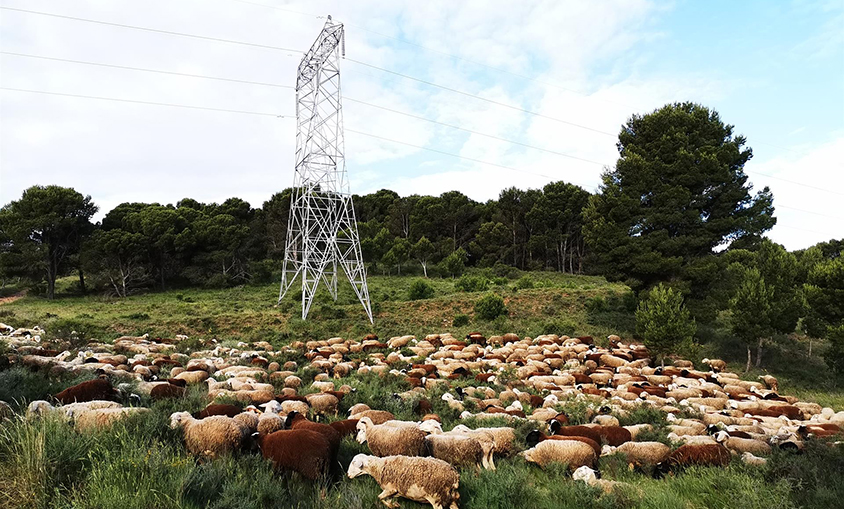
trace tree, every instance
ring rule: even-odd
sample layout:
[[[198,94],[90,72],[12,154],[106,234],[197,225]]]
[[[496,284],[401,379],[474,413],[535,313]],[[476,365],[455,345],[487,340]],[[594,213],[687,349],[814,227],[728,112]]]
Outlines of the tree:
[[[809,307],[809,313],[805,320],[807,332],[816,337],[827,337],[832,344],[824,356],[829,366],[840,374],[844,374],[844,257],[838,257],[818,263],[809,271],[808,281],[804,287],[804,294]]]
[[[107,231],[101,230],[94,232],[84,251],[84,258],[90,271],[101,275],[105,277],[117,296],[126,297],[137,287],[145,283],[148,273],[143,261],[144,247],[144,240],[141,234],[128,232],[120,228],[116,228]]]
[[[686,280],[686,268],[703,258],[713,256],[717,247],[759,236],[774,226],[772,196],[767,187],[753,197],[743,167],[752,156],[751,148],[745,148],[745,137],[733,135],[733,126],[724,124],[717,113],[697,104],[678,103],[666,106],[649,114],[632,116],[622,128],[617,146],[620,155],[615,168],[605,171],[600,194],[591,196],[585,214],[584,234],[597,271],[613,281],[624,281],[637,292],[661,282]],[[691,287],[692,295],[704,295],[708,289]],[[713,278],[706,278],[702,284],[706,286]]]
[[[393,245],[384,257],[385,260],[389,258],[397,267],[399,276],[401,273],[401,265],[407,261],[410,254],[411,247],[409,241],[405,238],[398,237],[393,240]]]
[[[34,186],[25,190],[20,200],[14,201],[0,209],[0,227],[12,244],[28,257],[38,260],[38,265],[47,282],[47,297],[53,299],[55,292],[55,282],[66,262],[79,252],[83,238],[94,229],[89,219],[97,212],[97,207],[92,202],[90,196],[84,196],[73,189],[56,186]],[[84,285],[82,277],[80,272],[80,283]]]
[[[427,278],[427,266],[429,261],[436,251],[435,246],[424,236],[419,239],[419,240],[411,249],[412,256],[418,261],[419,261],[423,269],[424,276]]]
[[[660,358],[663,365],[665,356],[691,344],[692,340],[697,328],[694,319],[690,318],[689,311],[684,307],[682,293],[661,284],[651,290],[646,298],[641,300],[635,313],[637,334],[641,337],[651,353],[656,357]]]
[[[757,268],[751,268],[744,271],[741,282],[734,296],[730,301],[730,308],[732,312],[731,331],[741,340],[745,343],[747,350],[747,362],[745,372],[749,371],[751,363],[751,345],[756,344],[760,352],[763,339],[771,336],[774,330],[771,318],[773,296]]]

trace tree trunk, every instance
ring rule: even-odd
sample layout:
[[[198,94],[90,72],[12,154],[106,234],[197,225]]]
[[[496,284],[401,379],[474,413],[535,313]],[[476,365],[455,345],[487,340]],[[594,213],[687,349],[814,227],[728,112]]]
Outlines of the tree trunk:
[[[757,346],[756,361],[755,365],[758,369],[761,365],[763,340],[761,337],[758,339]]]
[[[427,262],[422,262],[421,264],[423,269],[424,277],[427,278],[428,278],[427,273]]]
[[[87,293],[84,276],[83,270],[80,267],[78,270],[79,281],[80,283],[80,288],[83,295]]]
[[[808,355],[810,358],[812,355],[812,340],[813,339],[809,338],[809,342]]]
[[[749,344],[747,346],[747,361],[746,366],[745,373],[749,372],[749,371],[751,364],[751,348]]]

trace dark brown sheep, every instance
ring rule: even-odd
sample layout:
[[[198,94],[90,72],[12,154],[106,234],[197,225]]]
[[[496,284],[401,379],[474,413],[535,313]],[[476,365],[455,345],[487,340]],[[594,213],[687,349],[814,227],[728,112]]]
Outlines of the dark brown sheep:
[[[631,432],[625,428],[618,426],[602,426],[597,429],[601,436],[608,445],[615,447],[632,440]]]
[[[327,439],[331,448],[331,458],[332,462],[336,459],[340,444],[341,438],[340,433],[329,425],[310,421],[298,412],[292,411],[287,416],[285,423],[285,428],[291,430],[304,429],[313,431],[321,434]]]
[[[193,417],[197,419],[202,419],[211,416],[218,415],[222,415],[230,417],[233,417],[243,411],[241,408],[235,405],[227,404],[211,404],[201,411],[194,413]]]
[[[662,474],[674,470],[689,466],[724,466],[728,465],[731,459],[731,455],[728,449],[720,444],[686,444],[673,451],[666,461],[657,465],[656,474]]]
[[[303,429],[277,431],[265,436],[259,436],[258,441],[263,457],[272,461],[276,470],[291,471],[298,472],[307,479],[316,480],[326,476],[333,462],[334,455],[328,440],[323,434],[315,431]]]
[[[167,383],[165,384],[157,384],[151,389],[150,394],[151,399],[158,400],[184,397],[187,388],[173,384]]]
[[[552,420],[550,424],[551,431],[554,435],[569,436],[579,436],[588,438],[597,443],[600,444],[602,440],[602,435],[598,428],[599,427],[577,426],[563,426],[557,421]]]
[[[102,376],[99,378],[84,382],[68,388],[60,392],[53,397],[62,404],[67,404],[75,402],[84,402],[96,400],[117,400],[119,393],[112,385],[106,376]]]

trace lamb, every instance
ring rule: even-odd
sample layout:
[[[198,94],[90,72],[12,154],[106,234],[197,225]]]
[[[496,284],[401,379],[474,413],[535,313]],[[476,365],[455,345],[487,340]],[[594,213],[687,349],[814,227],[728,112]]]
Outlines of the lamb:
[[[69,410],[67,415],[70,419],[75,421],[75,426],[78,431],[88,431],[97,430],[109,427],[116,422],[125,418],[150,412],[149,408],[139,407],[122,407],[118,408],[100,408],[80,410]]]
[[[615,489],[625,484],[616,481],[606,480],[598,478],[596,471],[589,467],[584,465],[575,470],[572,476],[573,480],[577,481],[580,480],[591,486],[599,488],[605,493],[609,494]]]
[[[467,435],[455,434],[432,434],[425,438],[426,449],[430,456],[443,460],[455,466],[473,466],[479,469],[482,463],[488,469],[486,459],[491,452],[493,447],[492,443],[485,442],[486,450],[478,440]]]
[[[172,429],[183,427],[185,431],[185,443],[188,450],[192,455],[205,456],[213,458],[219,455],[236,451],[243,445],[244,439],[248,431],[232,418],[224,416],[213,416],[202,419],[195,419],[187,412],[176,412],[170,416],[170,425]]]
[[[525,451],[520,453],[526,461],[538,464],[542,468],[552,463],[562,463],[567,464],[569,469],[573,470],[582,466],[594,466],[597,458],[593,448],[586,444],[578,441],[564,440],[547,440],[539,443],[534,447]]]
[[[299,472],[304,477],[311,480],[316,480],[326,475],[333,461],[331,446],[325,436],[317,432],[306,429],[298,429],[294,430],[281,430],[265,435],[259,435],[258,444],[264,458],[271,460],[275,469]]]
[[[118,391],[113,387],[111,383],[105,375],[101,375],[99,378],[87,381],[68,388],[56,394],[53,398],[63,404],[77,402],[85,402],[95,400],[115,400],[119,395]]]
[[[458,509],[459,491],[459,474],[451,465],[439,459],[429,458],[394,456],[378,457],[359,454],[353,458],[348,470],[348,478],[354,478],[364,474],[370,474],[383,490],[378,497],[388,508],[399,506],[392,498],[399,496],[418,502],[428,502],[435,509]]]
[[[381,425],[375,425],[369,417],[362,417],[357,424],[358,434],[357,439],[359,443],[367,442],[372,453],[376,456],[381,457],[398,455],[409,456],[425,456],[426,450],[425,433],[416,427],[397,427]]]
[[[750,452],[744,452],[741,456],[742,462],[749,465],[758,466],[765,466],[767,463],[767,458],[762,458],[756,456]]]
[[[659,442],[627,442],[615,448],[611,448],[612,452],[617,452],[625,455],[628,463],[638,467],[656,465],[667,460],[671,452],[670,447]]]

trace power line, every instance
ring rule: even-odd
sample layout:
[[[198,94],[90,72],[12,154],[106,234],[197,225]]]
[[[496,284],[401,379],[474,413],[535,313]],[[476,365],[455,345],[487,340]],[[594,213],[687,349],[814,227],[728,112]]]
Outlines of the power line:
[[[745,172],[763,176],[776,180],[778,180],[792,184],[833,194],[840,195],[844,196],[844,193],[838,192],[831,189],[827,189],[811,185],[796,181],[786,179],[768,174],[750,170],[744,170]]]
[[[281,88],[292,89],[296,88],[292,86],[271,83],[210,76],[184,73],[160,70],[94,62],[68,59],[4,51],[0,51],[0,54],[22,57],[39,59],[103,67],[146,72],[186,77],[208,79],[229,82],[258,85]]]
[[[261,44],[240,41],[185,33],[137,26],[133,25],[123,24],[57,14],[31,10],[0,6],[0,9],[65,19],[84,22],[116,27],[150,32],[183,37],[220,42],[239,45],[299,53],[304,53],[300,50]]]
[[[550,179],[555,181],[555,177],[544,174],[516,168],[460,155],[440,150],[408,143],[352,129],[345,128],[345,132],[350,132],[370,137],[377,139],[407,146],[465,160],[517,172],[530,174]],[[577,184],[583,187],[591,187],[581,184]]]
[[[63,93],[44,91],[39,90],[4,87],[0,87],[0,90],[2,90],[31,93],[48,95],[68,97],[103,100],[139,104],[175,107],[191,109],[244,114],[282,118],[294,118],[294,116],[288,115],[279,115],[272,113],[259,112],[218,108],[156,102],[135,100],[97,96]]]
[[[455,93],[511,109],[537,117],[543,118],[586,130],[613,137],[617,136],[615,134],[556,118],[509,104],[489,99],[467,92],[445,86],[386,69],[370,64],[346,57],[346,60],[361,65],[375,69],[428,85],[446,90]]]

